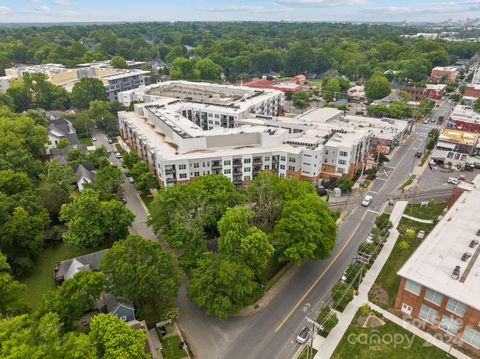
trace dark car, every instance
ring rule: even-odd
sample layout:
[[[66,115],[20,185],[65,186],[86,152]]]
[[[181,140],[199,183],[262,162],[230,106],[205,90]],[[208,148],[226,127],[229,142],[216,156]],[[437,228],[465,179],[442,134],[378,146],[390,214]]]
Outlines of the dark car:
[[[126,204],[127,202],[126,196],[125,198],[123,195],[122,200],[123,204]]]
[[[416,151],[415,156],[415,157],[420,158],[422,157],[423,153],[422,151]]]

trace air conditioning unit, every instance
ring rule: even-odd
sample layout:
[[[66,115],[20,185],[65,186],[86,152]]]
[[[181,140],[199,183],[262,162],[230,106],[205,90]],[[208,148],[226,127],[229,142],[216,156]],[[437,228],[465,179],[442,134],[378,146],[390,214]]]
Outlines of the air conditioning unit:
[[[452,279],[457,280],[458,280],[460,276],[460,272],[461,268],[460,266],[456,266],[453,271],[452,275],[451,276]]]
[[[469,252],[465,252],[462,256],[462,261],[466,261],[470,258],[472,254]]]
[[[479,241],[477,240],[472,240],[469,245],[470,248],[472,248],[476,247],[479,243]]]

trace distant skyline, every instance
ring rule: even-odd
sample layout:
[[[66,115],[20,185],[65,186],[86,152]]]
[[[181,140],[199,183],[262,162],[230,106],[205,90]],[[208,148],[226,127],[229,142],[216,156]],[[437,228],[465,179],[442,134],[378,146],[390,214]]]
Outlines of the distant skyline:
[[[440,0],[436,1],[408,0],[270,0],[244,1],[208,0],[157,1],[153,0],[140,0],[134,1],[114,0],[0,0],[0,22],[90,22],[113,21],[263,21],[329,21],[378,22],[410,21],[417,22],[437,22],[449,19],[458,20],[480,17],[480,0]]]

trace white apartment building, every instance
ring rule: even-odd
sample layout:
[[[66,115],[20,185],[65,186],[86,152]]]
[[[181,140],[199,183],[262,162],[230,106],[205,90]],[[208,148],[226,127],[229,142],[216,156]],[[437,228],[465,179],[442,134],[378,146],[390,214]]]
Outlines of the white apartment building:
[[[50,82],[56,85],[65,87],[70,93],[74,86],[83,77],[96,78],[102,81],[105,86],[107,93],[107,97],[109,101],[118,100],[118,93],[122,91],[132,90],[141,86],[150,85],[150,72],[138,69],[117,69],[112,67],[106,62],[101,63],[81,64],[79,68],[70,69],[60,64],[48,64],[19,66],[5,70],[6,76],[0,77],[0,92],[6,92],[11,81],[22,77],[24,73],[40,73],[45,74]],[[136,66],[136,61],[133,66]]]
[[[273,90],[262,90],[234,86],[178,81],[159,84],[118,94],[124,106],[133,101],[144,102],[134,105],[135,112],[119,112],[119,128],[128,145],[139,153],[147,162],[162,186],[189,181],[197,177],[210,174],[224,174],[237,186],[246,184],[262,171],[271,171],[281,176],[293,176],[314,181],[320,178],[339,177],[343,175],[352,176],[363,163],[366,154],[369,150],[372,136],[391,137],[393,132],[398,137],[402,137],[408,124],[404,121],[386,122],[382,120],[342,116],[343,111],[327,108],[314,110],[293,118],[277,116],[283,104],[283,93]],[[364,121],[369,121],[376,125],[367,125]]]

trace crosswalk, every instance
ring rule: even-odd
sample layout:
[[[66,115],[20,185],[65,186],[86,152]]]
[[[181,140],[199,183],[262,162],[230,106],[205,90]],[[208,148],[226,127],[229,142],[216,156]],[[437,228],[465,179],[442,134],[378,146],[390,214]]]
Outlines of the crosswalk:
[[[415,134],[420,135],[418,136],[424,137],[428,136],[428,135],[432,129],[439,129],[440,127],[439,125],[432,123],[428,123],[430,124],[426,124],[418,125],[415,130]]]

